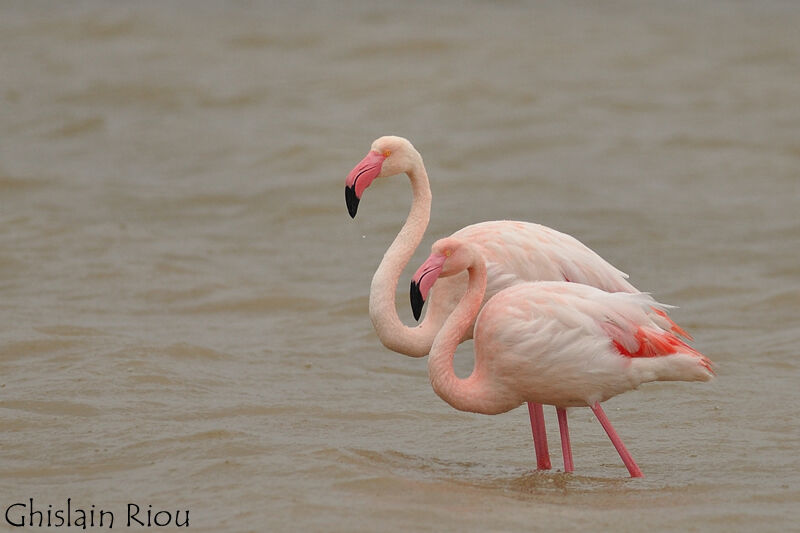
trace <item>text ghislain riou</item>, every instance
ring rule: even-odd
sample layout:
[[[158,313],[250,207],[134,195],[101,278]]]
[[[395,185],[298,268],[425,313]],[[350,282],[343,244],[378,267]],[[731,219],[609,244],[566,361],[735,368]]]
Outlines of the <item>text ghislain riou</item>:
[[[125,507],[125,514],[98,508],[93,504],[88,508],[73,504],[71,498],[67,498],[65,506],[55,507],[51,504],[43,505],[35,504],[34,499],[30,497],[27,502],[16,502],[6,506],[4,510],[5,523],[15,527],[31,527],[104,528],[111,529],[116,525],[130,528],[147,527],[189,527],[189,510],[173,510],[155,509],[151,504],[143,505],[129,502]]]

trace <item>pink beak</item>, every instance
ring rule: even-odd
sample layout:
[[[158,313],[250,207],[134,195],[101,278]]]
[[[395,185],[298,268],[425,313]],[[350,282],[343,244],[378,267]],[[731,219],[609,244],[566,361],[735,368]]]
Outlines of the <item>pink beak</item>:
[[[377,152],[370,151],[353,169],[348,175],[346,179],[345,196],[348,211],[351,217],[355,217],[360,199],[364,191],[380,173],[385,156]]]
[[[410,296],[412,309],[415,319],[419,320],[422,308],[427,298],[431,288],[440,275],[446,259],[446,255],[433,253],[427,259],[416,272],[412,278],[410,292]]]

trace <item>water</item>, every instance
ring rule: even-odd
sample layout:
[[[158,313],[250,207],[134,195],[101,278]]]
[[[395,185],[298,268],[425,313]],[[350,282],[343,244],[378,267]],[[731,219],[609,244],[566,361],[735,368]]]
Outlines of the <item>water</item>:
[[[111,509],[123,528],[127,503],[190,512],[190,528],[199,531],[428,531],[611,530],[782,531],[795,527],[800,515],[800,431],[797,424],[800,287],[800,9],[794,2],[707,2],[698,3],[572,2],[537,6],[514,2],[366,3],[148,2],[2,2],[0,38],[0,509],[34,497],[36,509],[74,507]],[[680,305],[672,316],[695,336],[695,346],[717,362],[719,379],[711,384],[655,383],[607,402],[606,410],[647,477],[632,481],[588,408],[571,411],[576,474],[562,475],[553,409],[546,409],[555,472],[537,474],[525,409],[491,417],[456,412],[433,394],[424,362],[388,352],[376,339],[367,315],[368,281],[407,213],[411,195],[406,179],[380,180],[366,192],[355,221],[348,218],[342,192],[345,175],[383,133],[410,137],[425,159],[435,193],[431,227],[400,283],[398,310],[408,324],[407,281],[435,240],[475,221],[508,218],[539,222],[576,236],[665,302]],[[470,344],[456,356],[460,375],[470,372]]]

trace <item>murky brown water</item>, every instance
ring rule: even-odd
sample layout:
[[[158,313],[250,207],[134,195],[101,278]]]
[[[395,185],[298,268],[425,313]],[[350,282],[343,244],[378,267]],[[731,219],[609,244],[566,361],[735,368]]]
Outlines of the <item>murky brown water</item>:
[[[38,509],[93,506],[114,511],[122,529],[126,503],[189,511],[192,531],[429,531],[616,530],[777,531],[795,528],[800,515],[800,431],[798,427],[800,306],[800,5],[793,2],[709,2],[552,3],[535,8],[517,2],[364,3],[352,1],[297,5],[241,2],[2,2],[0,16],[0,510],[33,497]],[[406,179],[382,180],[367,192],[355,222],[347,216],[342,193],[344,177],[377,136],[391,133],[409,137],[424,155],[435,193],[431,227],[400,285],[399,310],[410,324],[405,285],[435,239],[475,221],[503,218],[536,221],[573,234],[629,274],[635,285],[681,307],[672,315],[696,336],[695,346],[717,362],[719,379],[712,384],[656,383],[608,402],[606,410],[647,476],[633,481],[586,408],[571,413],[577,474],[537,474],[525,409],[493,417],[454,412],[428,385],[426,363],[387,352],[376,339],[366,312],[370,275],[407,214],[411,194]],[[560,469],[554,412],[547,409],[554,465]],[[459,373],[469,372],[471,346],[460,348]]]

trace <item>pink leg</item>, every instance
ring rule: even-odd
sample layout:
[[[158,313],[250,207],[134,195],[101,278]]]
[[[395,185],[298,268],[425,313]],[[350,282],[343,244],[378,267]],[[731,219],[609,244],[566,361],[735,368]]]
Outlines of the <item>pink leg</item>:
[[[608,435],[619,454],[623,462],[629,471],[631,477],[645,477],[630,454],[627,450],[605,414],[599,403],[597,401],[591,408]]]
[[[565,408],[560,408],[556,408],[560,431],[562,451],[564,462],[564,471],[570,473],[574,471],[574,466],[572,456],[567,418],[567,413]]]
[[[537,461],[537,468],[541,470],[547,470],[551,468],[551,464],[549,455],[542,404],[527,402],[535,450]]]

